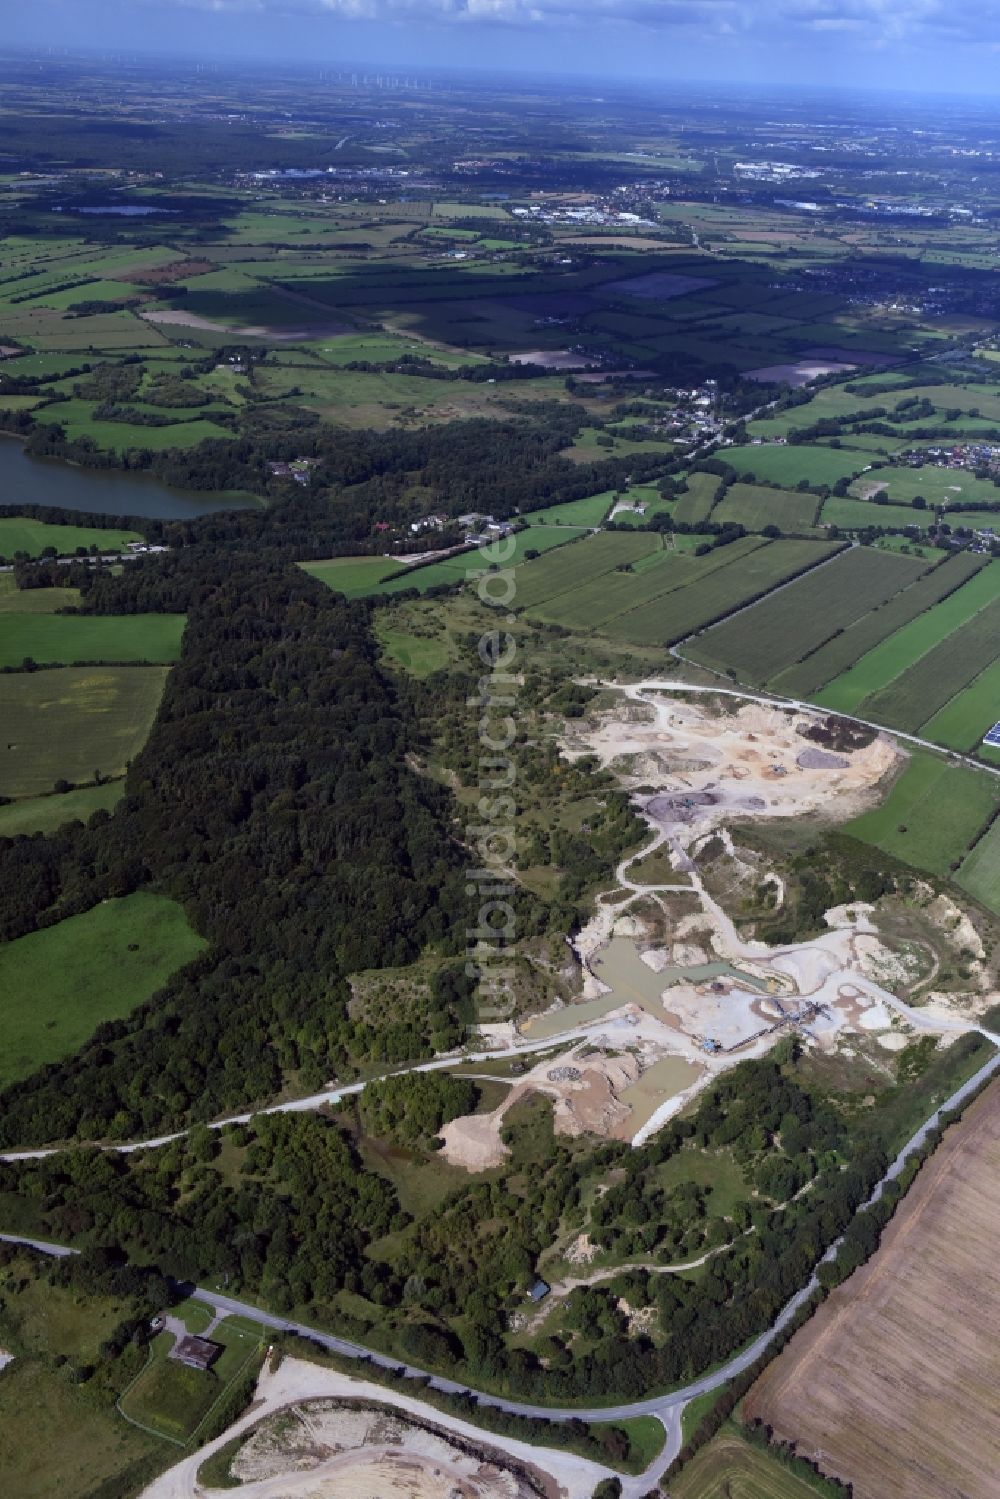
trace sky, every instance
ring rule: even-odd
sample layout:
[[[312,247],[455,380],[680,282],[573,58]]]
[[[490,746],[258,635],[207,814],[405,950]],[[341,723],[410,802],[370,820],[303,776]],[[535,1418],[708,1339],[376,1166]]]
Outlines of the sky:
[[[1000,0],[0,0],[4,48],[82,48],[266,62],[278,58],[313,63],[354,63],[395,68],[464,68],[603,77],[888,88],[941,92],[995,92],[1000,58]]]

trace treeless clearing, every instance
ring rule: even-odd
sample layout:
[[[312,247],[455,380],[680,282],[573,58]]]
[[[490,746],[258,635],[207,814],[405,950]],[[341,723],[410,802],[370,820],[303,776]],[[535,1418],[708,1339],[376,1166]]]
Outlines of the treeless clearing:
[[[1000,1376],[1000,1280],[994,1248],[1000,1216],[1000,1092],[995,1085],[970,1107],[920,1174],[872,1260],[835,1291],[753,1389],[745,1404],[748,1416],[761,1418],[831,1475],[852,1483],[856,1499],[985,1499],[997,1493],[996,1456],[1000,1435],[996,1392]]]

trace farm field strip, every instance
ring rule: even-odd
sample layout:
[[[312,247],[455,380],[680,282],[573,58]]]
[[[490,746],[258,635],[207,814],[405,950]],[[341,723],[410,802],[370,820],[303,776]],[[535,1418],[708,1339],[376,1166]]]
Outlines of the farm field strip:
[[[709,518],[721,488],[722,481],[719,475],[706,472],[695,472],[686,477],[686,490],[678,499],[674,513],[676,521],[690,525],[701,525]]]
[[[926,569],[926,562],[865,548],[851,548],[815,576],[804,579],[755,605],[749,616],[717,625],[690,653],[693,658],[714,667],[732,669],[761,686],[810,651],[912,583]]]
[[[641,644],[671,645],[709,626],[801,573],[811,569],[835,554],[838,545],[799,540],[769,541],[716,572],[707,583],[695,580],[657,600],[618,617],[608,633],[614,637]]]
[[[637,532],[602,532],[576,542],[555,554],[528,562],[519,573],[515,606],[529,610],[602,574],[610,573],[620,564],[633,563],[662,548],[662,539],[649,533]]]
[[[1000,717],[1000,659],[995,659],[964,688],[958,692],[930,719],[921,727],[921,736],[963,752],[972,752],[979,745],[984,735]]]
[[[642,559],[634,572],[605,574],[532,610],[534,616],[571,627],[603,627],[614,619],[691,583],[701,584],[707,578],[721,569],[741,562],[762,545],[759,538],[747,537],[699,558],[690,553],[665,552]]]
[[[894,632],[870,650],[839,676],[831,680],[816,697],[817,703],[837,711],[850,713],[856,711],[862,702],[890,683],[899,674],[929,651],[949,633],[971,618],[997,596],[1000,573],[995,564],[982,567],[959,588],[951,592],[940,602]]]
[[[930,650],[896,676],[883,688],[866,698],[862,704],[862,715],[915,733],[981,672],[984,663],[995,660],[1000,639],[1000,597],[995,599],[955,629]]]
[[[820,501],[816,496],[760,485],[736,482],[728,488],[712,513],[712,519],[720,524],[730,523],[741,524],[748,530],[760,531],[769,525],[776,525],[782,532],[807,533],[814,528]]]
[[[772,680],[774,689],[793,697],[807,697],[845,671],[892,634],[957,590],[985,566],[985,560],[967,553],[947,557],[936,565],[929,563],[927,571],[885,603],[873,609],[797,663],[777,674]]]
[[[955,882],[965,891],[992,911],[1000,912],[1000,822],[994,821],[985,833],[970,850],[954,877]]]

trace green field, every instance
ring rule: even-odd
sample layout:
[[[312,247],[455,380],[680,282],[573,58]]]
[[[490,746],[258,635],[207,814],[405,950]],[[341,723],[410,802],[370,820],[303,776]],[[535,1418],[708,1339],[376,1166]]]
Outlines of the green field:
[[[770,525],[775,525],[784,533],[808,534],[813,528],[820,502],[814,494],[804,494],[758,485],[737,483],[730,486],[712,513],[712,522],[741,524],[749,531],[760,531]]]
[[[824,525],[835,525],[845,530],[863,529],[869,527],[904,527],[915,526],[925,531],[932,516],[926,511],[919,511],[906,506],[889,504],[882,505],[854,498],[831,496],[823,502],[820,520]]]
[[[120,776],[147,738],[165,686],[168,667],[59,667],[36,672],[0,674],[0,795],[11,797],[39,796],[50,792],[58,779],[85,785],[95,781],[95,770],[105,779]]]
[[[171,663],[178,658],[186,617],[182,615],[158,614],[107,616],[52,615],[33,612],[24,613],[0,610],[0,666],[20,666],[27,657],[41,665],[86,662],[147,663],[152,664]]]
[[[762,685],[842,629],[911,583],[927,566],[926,562],[856,547],[842,552],[835,561],[755,605],[752,610],[731,621],[724,621],[691,649],[691,656],[711,666],[737,672],[744,680]]]
[[[756,481],[794,488],[803,479],[814,485],[833,485],[839,478],[850,478],[866,466],[866,455],[843,449],[839,450],[809,445],[736,446],[725,450],[724,459],[741,477],[751,473]]]
[[[680,495],[675,510],[675,519],[679,522],[693,526],[701,525],[709,518],[721,486],[721,478],[716,474],[705,472],[695,472],[687,475],[685,492]]]
[[[807,697],[848,669],[883,641],[962,586],[985,565],[984,560],[967,553],[948,555],[939,563],[938,554],[930,553],[926,563],[928,570],[886,603],[870,611],[810,654],[772,679],[775,689],[791,696]]]
[[[1000,824],[994,823],[967,856],[954,878],[957,884],[989,909],[1000,914]]]
[[[931,718],[921,727],[921,736],[960,751],[969,752],[975,750],[985,734],[1000,717],[1000,659],[995,659],[964,688],[958,692]]]
[[[19,553],[38,557],[47,547],[54,547],[59,555],[71,555],[80,547],[87,549],[94,545],[102,551],[122,551],[128,541],[142,541],[142,537],[134,531],[98,528],[48,523],[25,517],[0,518],[0,556],[12,558]]]
[[[612,573],[617,567],[636,564],[642,559],[662,550],[662,538],[647,533],[633,532],[600,532],[544,557],[527,562],[519,572],[514,607],[534,612],[537,606],[589,582],[597,577]]]
[[[342,557],[300,564],[304,570],[333,590],[344,593],[348,598],[361,597],[376,591],[379,583],[384,577],[398,570],[398,562],[384,557],[363,556],[359,557]]]
[[[767,541],[748,551],[742,550],[746,542],[755,538],[746,538],[696,561],[723,561],[724,565],[713,568],[708,577],[697,573],[684,585],[617,618],[607,632],[614,637],[639,644],[669,646],[707,627],[831,556],[836,545],[800,540]]]
[[[946,635],[939,643],[892,679],[889,684],[864,700],[861,706],[862,716],[915,733],[996,659],[1000,628],[1000,598],[996,598],[970,619]],[[982,689],[976,689],[973,696],[981,701],[983,714],[989,717],[993,701],[991,677]]]
[[[919,869],[945,876],[960,864],[971,845],[992,816],[1000,799],[1000,778],[953,763],[928,751],[914,751],[910,761],[882,805],[849,823],[846,831]]]
[[[139,892],[122,899],[106,901],[91,910],[0,946],[0,1003],[5,1047],[0,1055],[0,1086],[29,1075],[43,1064],[69,1055],[83,1044],[101,1022],[125,1016],[156,992],[174,971],[195,957],[206,945],[191,929],[181,907],[164,897]]]
[[[885,467],[863,475],[850,486],[850,492],[864,498],[864,492],[880,484],[891,502],[909,504],[915,496],[922,495],[930,506],[943,504],[958,509],[971,501],[1000,505],[1000,492],[991,481],[978,479],[970,472],[929,465],[919,467],[899,466]],[[990,524],[990,516],[983,514],[983,524]]]
[[[170,1333],[163,1332],[154,1340],[149,1363],[131,1387],[125,1392],[120,1403],[123,1413],[141,1425],[184,1445],[189,1441],[211,1409],[260,1347],[262,1338],[260,1330],[251,1331],[247,1325],[234,1318],[226,1318],[213,1329],[210,1340],[222,1345],[223,1350],[210,1371],[189,1368],[166,1357],[174,1341]]]
[[[816,700],[822,705],[841,712],[854,712],[863,701],[892,682],[894,678],[927,653],[939,642],[990,603],[997,595],[997,582],[1000,572],[992,565],[980,569],[956,591],[891,634],[825,687]]]
[[[530,526],[545,525],[567,525],[577,527],[598,527],[604,519],[613,505],[614,491],[605,491],[588,497],[526,513],[523,518]]]
[[[95,810],[112,811],[124,792],[124,781],[119,780],[92,787],[86,787],[60,795],[41,796],[0,806],[0,838],[40,832],[50,832],[73,820],[86,821]]]

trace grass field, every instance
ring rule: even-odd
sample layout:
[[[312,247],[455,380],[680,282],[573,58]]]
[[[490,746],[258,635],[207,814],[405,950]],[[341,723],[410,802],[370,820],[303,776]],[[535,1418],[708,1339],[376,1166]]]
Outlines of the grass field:
[[[695,1457],[670,1484],[671,1499],[815,1499],[824,1492],[819,1485],[792,1472],[773,1457],[754,1446],[743,1437],[735,1423],[729,1423]]]
[[[18,552],[37,557],[48,547],[54,547],[59,555],[71,555],[80,547],[88,549],[95,545],[102,551],[121,551],[127,542],[143,540],[139,534],[132,531],[47,523],[26,517],[0,518],[0,557],[13,558]]]
[[[771,680],[774,688],[789,695],[807,697],[848,670],[883,641],[958,589],[982,568],[984,560],[965,553],[948,556],[940,563],[932,552],[926,562],[928,570],[882,605],[866,614],[797,663],[781,672]]]
[[[605,491],[594,495],[527,513],[523,518],[530,526],[545,525],[567,525],[577,527],[595,527],[601,524],[611,508],[614,496],[614,491]]]
[[[869,548],[851,548],[824,567],[755,605],[751,611],[721,624],[689,650],[693,658],[717,668],[735,671],[745,680],[761,686],[834,635],[908,585],[928,566],[925,561],[881,553]]]
[[[50,832],[70,821],[77,820],[86,821],[95,810],[111,811],[123,794],[124,782],[120,780],[93,787],[87,787],[61,795],[41,796],[0,806],[0,838],[40,832]]]
[[[0,613],[0,666],[19,666],[27,657],[42,665],[53,663],[69,665],[79,662],[170,663],[178,658],[186,617],[182,615],[154,614],[121,616],[81,616],[15,612],[3,609]]]
[[[226,1318],[213,1329],[210,1340],[222,1345],[223,1350],[210,1371],[191,1369],[166,1357],[174,1342],[171,1333],[162,1333],[154,1340],[150,1362],[122,1398],[121,1409],[131,1419],[152,1430],[183,1444],[191,1438],[207,1414],[260,1346],[262,1336],[259,1329],[253,1332],[237,1319]]]
[[[916,495],[922,495],[930,506],[943,504],[958,509],[971,501],[997,504],[1000,500],[1000,491],[989,481],[978,479],[969,472],[930,465],[917,468],[906,466],[882,468],[863,475],[850,485],[850,492],[862,498],[879,486],[891,502],[908,505]],[[985,525],[990,523],[989,515],[981,517]]]
[[[955,695],[930,719],[921,727],[921,736],[951,748],[967,752],[975,750],[984,735],[997,720],[1000,713],[1000,659],[995,659],[967,685]]]
[[[675,511],[676,520],[689,525],[695,526],[703,524],[710,516],[721,486],[721,481],[718,475],[706,472],[696,472],[686,476],[686,490],[678,499]]]
[[[760,531],[773,524],[786,533],[808,534],[815,524],[819,501],[815,495],[805,494],[758,485],[737,483],[730,486],[712,513],[712,520],[721,524],[728,522],[742,525],[749,531]]]
[[[956,883],[990,910],[1000,913],[1000,825],[994,823],[968,854],[954,878]]]
[[[139,892],[119,900],[107,901],[87,912],[0,946],[0,1007],[5,1043],[0,1060],[0,1084],[4,1085],[76,1050],[102,1021],[123,1017],[158,990],[172,972],[195,957],[206,945],[189,927],[182,909],[168,898]]]
[[[888,685],[901,672],[921,658],[950,633],[985,607],[997,596],[997,584],[1000,573],[994,566],[987,566],[978,571],[958,589],[937,604],[888,636],[858,659],[856,663],[830,682],[816,698],[819,703],[837,711],[854,712],[864,700]]]
[[[958,868],[972,844],[994,813],[1000,799],[1000,781],[989,775],[948,761],[928,751],[916,751],[882,805],[847,824],[847,832],[918,868],[944,876]]]
[[[377,586],[381,579],[398,570],[398,562],[382,557],[363,556],[354,558],[342,557],[300,564],[304,570],[333,590],[344,593],[348,598],[362,597],[377,590]]]
[[[893,527],[916,526],[925,531],[931,518],[926,511],[921,512],[906,506],[889,504],[880,505],[850,497],[831,496],[823,502],[820,520],[823,524],[837,526],[845,530],[861,529],[872,526]]]
[[[863,469],[868,461],[865,455],[845,449],[839,450],[810,445],[733,446],[725,451],[725,461],[741,476],[751,473],[756,481],[794,488],[802,479],[811,484],[834,484],[839,478],[850,478]]]
[[[914,732],[933,718],[944,705],[978,676],[985,666],[996,659],[1000,628],[1000,598],[996,598],[964,623],[945,636],[940,642],[892,679],[888,685],[865,699],[861,706],[863,716]],[[991,694],[989,679],[985,689],[977,689],[973,696],[981,701],[984,714],[990,711]]]
[[[825,1471],[853,1484],[858,1499],[939,1499],[996,1493],[997,1390],[1000,1379],[1000,1301],[983,1291],[993,1277],[983,1266],[991,1265],[1000,1215],[1000,1091],[994,1085],[973,1103],[921,1170],[885,1232],[876,1254],[831,1295],[762,1376],[745,1401],[746,1414],[771,1424],[777,1438],[794,1441],[801,1454],[820,1460]]]
[[[146,740],[162,695],[169,669],[161,667],[62,667],[31,673],[0,674],[0,794],[12,797],[38,796],[50,792],[58,779],[87,784],[95,780],[95,770],[108,779],[119,777]]]

